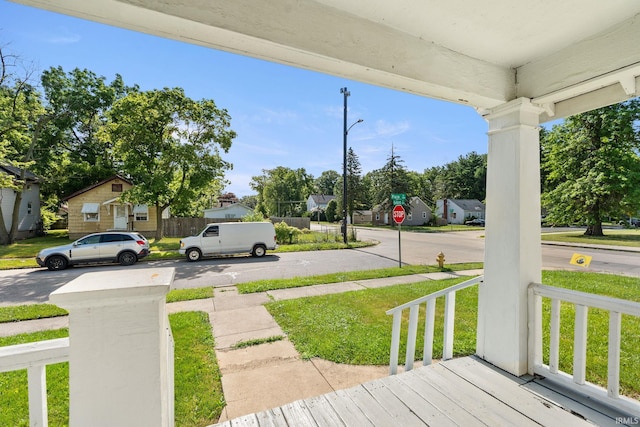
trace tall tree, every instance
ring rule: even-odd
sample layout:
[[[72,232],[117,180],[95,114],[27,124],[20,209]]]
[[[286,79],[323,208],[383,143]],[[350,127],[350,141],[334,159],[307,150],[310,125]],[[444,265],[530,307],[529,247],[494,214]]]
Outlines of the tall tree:
[[[119,171],[119,164],[115,156],[113,147],[109,139],[104,137],[104,127],[107,122],[107,113],[116,101],[137,88],[125,86],[121,76],[117,74],[111,82],[89,70],[75,69],[66,73],[62,67],[53,67],[42,73],[41,79],[49,121],[41,136],[41,145],[48,148],[40,151],[36,171],[44,176],[55,176],[57,179],[47,179],[43,185],[43,192],[46,197],[60,198],[111,176]]]
[[[347,154],[347,214],[352,222],[354,210],[366,208],[368,199],[363,180],[361,167],[359,159],[353,148],[349,148]],[[342,177],[339,177],[334,188],[334,193],[336,196],[338,212],[343,212],[343,182]]]
[[[179,210],[202,196],[202,192],[223,179],[224,172],[232,166],[221,158],[220,149],[228,152],[236,133],[229,129],[230,117],[226,110],[218,108],[212,99],[195,101],[187,97],[181,88],[166,89],[131,93],[115,103],[110,113],[109,138],[114,144],[116,154],[122,163],[122,169],[135,184],[132,189],[123,193],[123,199],[138,204],[155,205],[157,214],[157,239],[163,238],[162,213],[167,207],[174,206]]]
[[[2,209],[0,209],[0,244],[13,243],[18,232],[19,214],[23,194],[28,184],[26,177],[26,170],[34,165],[35,144],[42,129],[46,124],[46,113],[41,103],[39,94],[31,83],[32,73],[19,57],[0,47],[0,163],[13,166],[20,171],[19,176],[0,173],[0,188],[14,189],[14,199],[2,200]],[[7,229],[5,220],[9,216],[11,227]]]
[[[319,194],[326,195],[334,195],[334,189],[340,177],[340,175],[337,171],[333,170],[328,170],[322,172],[320,176],[314,181],[315,187],[315,192]]]
[[[258,209],[267,216],[292,216],[301,215],[306,209],[305,201],[313,191],[314,180],[312,175],[309,175],[304,168],[294,169],[280,166],[273,169],[267,170],[263,170],[263,175],[259,176],[253,176],[250,184],[253,189],[258,192]]]
[[[387,161],[381,169],[372,171],[369,177],[373,185],[372,193],[374,204],[381,204],[386,201],[390,202],[391,193],[403,193],[407,195],[405,209],[409,209],[409,200],[412,195],[410,191],[410,180],[403,160],[394,152],[394,148],[392,147],[390,156],[387,159]]]
[[[545,133],[542,141],[542,167],[547,178],[542,199],[544,207],[548,209],[548,220],[563,223],[581,222],[587,224],[586,235],[603,235],[602,222],[608,217],[618,217],[640,209],[640,137],[636,123],[640,116],[640,104],[637,99],[569,117],[563,124],[554,126],[551,131]]]

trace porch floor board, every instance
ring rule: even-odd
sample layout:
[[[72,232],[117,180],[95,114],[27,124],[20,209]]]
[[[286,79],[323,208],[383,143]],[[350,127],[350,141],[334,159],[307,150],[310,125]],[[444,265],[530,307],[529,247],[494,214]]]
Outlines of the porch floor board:
[[[365,383],[352,388],[293,402],[280,407],[230,420],[216,425],[221,427],[266,426],[429,426],[490,426],[507,425],[530,426],[621,426],[614,411],[577,401],[574,396],[557,392],[542,381],[530,376],[516,377],[472,356],[454,359]]]

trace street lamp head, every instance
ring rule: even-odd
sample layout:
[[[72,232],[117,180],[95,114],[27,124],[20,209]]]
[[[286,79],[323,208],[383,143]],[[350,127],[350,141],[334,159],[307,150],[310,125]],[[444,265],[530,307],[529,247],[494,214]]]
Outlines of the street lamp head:
[[[340,93],[345,95],[345,97],[348,96],[350,96],[350,92],[346,89],[348,88],[346,87],[340,89]]]
[[[363,119],[358,119],[356,123],[360,123],[363,122]]]

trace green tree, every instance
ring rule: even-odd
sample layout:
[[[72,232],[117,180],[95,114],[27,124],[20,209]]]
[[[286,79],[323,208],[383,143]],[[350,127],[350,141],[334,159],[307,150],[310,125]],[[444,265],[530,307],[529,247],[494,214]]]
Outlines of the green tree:
[[[336,221],[337,217],[337,203],[335,199],[333,199],[328,202],[325,214],[328,222],[332,223],[332,222]]]
[[[292,169],[281,166],[268,170],[263,170],[263,175],[252,177],[250,184],[253,190],[258,191],[258,209],[263,212],[266,216],[300,216],[306,209],[306,201],[308,197],[313,191],[314,180],[312,176],[308,174],[304,168]]]
[[[8,52],[0,47],[0,164],[11,165],[19,170],[19,176],[9,175],[5,173],[0,173],[0,188],[9,188],[14,190],[15,197],[11,200],[3,200],[2,204],[4,209],[0,209],[0,244],[6,244],[13,243],[18,232],[20,208],[23,194],[28,184],[26,177],[27,168],[31,168],[34,164],[33,159],[36,152],[35,144],[38,140],[38,136],[46,124],[46,113],[41,103],[39,94],[30,82],[32,74],[17,55]],[[5,220],[7,215],[11,217],[11,227],[7,229]]]
[[[608,217],[619,217],[626,213],[637,211],[640,206],[640,137],[636,123],[640,114],[640,105],[637,99],[569,117],[564,123],[553,127],[551,131],[545,133],[542,142],[542,166],[546,180],[542,199],[543,205],[548,211],[548,220],[553,222],[568,223],[578,222],[587,224],[585,235],[603,236],[602,221]]]
[[[412,195],[410,191],[410,180],[406,168],[403,164],[404,162],[399,155],[395,154],[393,147],[385,165],[381,169],[372,171],[369,175],[369,179],[372,184],[372,196],[375,204],[391,203],[390,198],[392,193],[403,193],[407,195],[406,199],[405,208],[408,212],[410,207],[408,203]]]
[[[314,181],[315,187],[315,193],[323,195],[334,195],[334,189],[341,175],[337,171],[331,170],[327,171],[323,171],[320,176]]]
[[[123,193],[123,200],[138,204],[152,205],[156,207],[158,225],[156,239],[164,237],[161,216],[165,208],[172,207],[179,211],[184,209],[194,200],[198,199],[223,179],[224,172],[232,166],[223,160],[219,150],[228,151],[236,134],[230,128],[230,117],[226,110],[218,108],[212,99],[195,101],[187,97],[181,88],[166,89],[143,92],[133,92],[116,102],[109,113],[110,120],[108,138],[113,141],[116,155],[121,162],[122,171],[127,174],[135,185],[132,189]]]
[[[120,164],[116,157],[110,140],[104,137],[104,127],[107,122],[107,113],[116,101],[137,88],[125,86],[121,76],[117,74],[111,82],[89,70],[75,69],[66,73],[62,67],[53,67],[42,73],[41,79],[47,111],[47,125],[43,130],[39,144],[47,149],[40,150],[35,170],[42,176],[56,178],[46,180],[42,187],[44,197],[56,200],[109,177],[119,172]]]
[[[356,210],[366,208],[368,199],[366,189],[363,180],[361,167],[359,159],[353,148],[349,148],[347,154],[347,214],[353,222],[353,214]],[[334,193],[336,196],[338,212],[343,212],[343,179],[339,176],[334,187]]]

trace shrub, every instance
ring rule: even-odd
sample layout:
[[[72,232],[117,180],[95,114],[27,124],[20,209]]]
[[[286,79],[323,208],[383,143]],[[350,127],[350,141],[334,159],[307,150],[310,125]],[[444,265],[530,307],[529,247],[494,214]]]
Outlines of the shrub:
[[[275,225],[276,237],[278,244],[287,244],[287,243],[291,244],[295,236],[296,239],[298,235],[302,233],[299,229],[290,226],[283,221]]]

